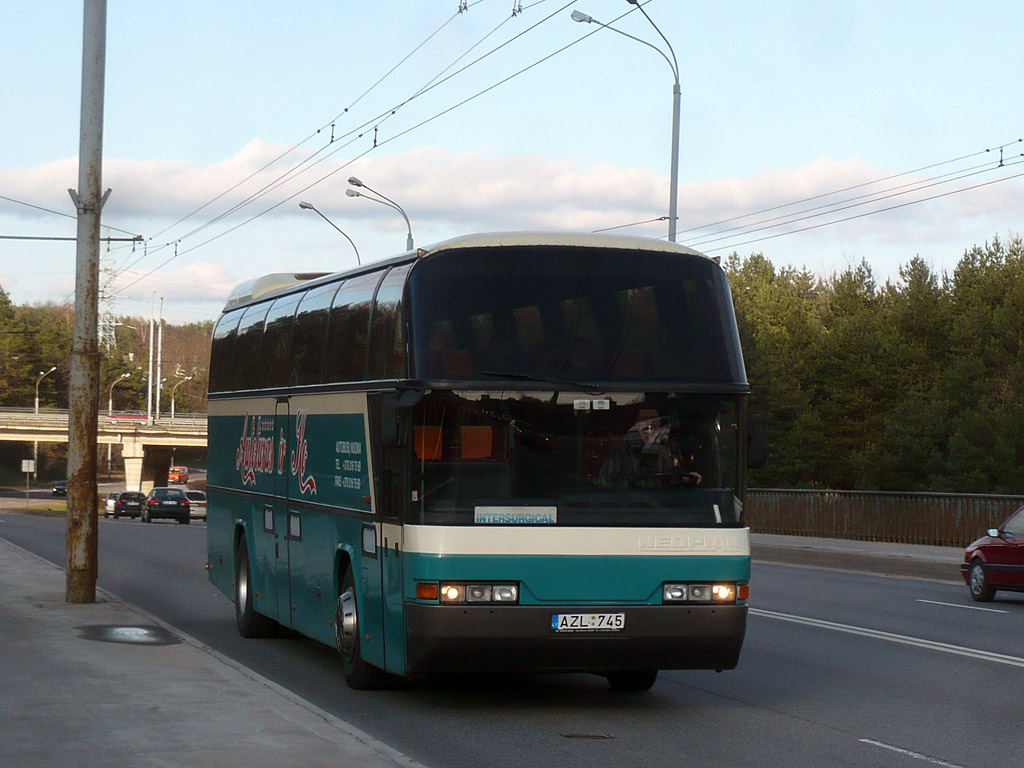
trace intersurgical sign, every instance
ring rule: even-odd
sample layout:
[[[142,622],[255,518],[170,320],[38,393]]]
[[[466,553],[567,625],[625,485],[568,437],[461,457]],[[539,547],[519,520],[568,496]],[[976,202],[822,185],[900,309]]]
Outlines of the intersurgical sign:
[[[252,416],[245,414],[243,431],[236,454],[236,468],[239,472],[243,486],[256,485],[258,475],[284,475],[287,450],[287,437],[283,428],[274,440],[275,419],[271,416]],[[306,437],[307,412],[299,410],[296,415],[296,449],[292,451],[288,465],[291,475],[297,478],[301,494],[315,495],[317,491],[315,477],[306,474],[309,449]]]

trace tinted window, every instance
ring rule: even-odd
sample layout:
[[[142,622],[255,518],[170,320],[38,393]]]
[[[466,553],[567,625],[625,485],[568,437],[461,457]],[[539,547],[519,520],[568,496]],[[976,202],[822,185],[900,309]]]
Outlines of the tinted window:
[[[292,346],[292,329],[295,309],[303,294],[292,294],[281,297],[274,301],[267,315],[260,356],[262,386],[269,387],[287,386],[290,382]]]
[[[341,283],[334,282],[311,289],[305,293],[299,304],[294,323],[292,347],[292,382],[299,385],[316,384],[321,383],[323,353],[325,344],[331,303]]]
[[[602,381],[667,382],[697,384],[746,382],[728,287],[722,268],[704,257],[665,252],[549,246],[483,249],[435,253],[415,265],[410,280],[413,345],[416,378],[464,378],[481,373],[581,382]]]
[[[370,362],[367,379],[381,379],[400,378],[405,375],[404,338],[402,316],[402,299],[406,277],[411,265],[404,265],[391,269],[378,289],[373,311],[370,348]]]
[[[232,363],[238,323],[243,311],[239,309],[226,313],[219,319],[213,334],[211,347],[210,378],[209,389],[214,392],[230,389],[230,372],[232,368]]]
[[[254,389],[258,383],[253,377],[253,372],[259,370],[264,323],[269,306],[269,301],[247,307],[240,322],[235,347],[235,353],[230,377],[231,383],[230,389]]]
[[[346,281],[335,297],[329,318],[328,339],[324,355],[324,382],[360,381],[364,378],[370,318],[370,310],[377,285],[383,273],[378,271],[352,278]]]

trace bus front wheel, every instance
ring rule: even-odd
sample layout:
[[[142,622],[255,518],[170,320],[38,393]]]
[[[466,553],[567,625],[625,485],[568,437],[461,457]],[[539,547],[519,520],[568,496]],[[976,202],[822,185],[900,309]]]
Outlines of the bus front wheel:
[[[611,688],[616,691],[629,691],[638,692],[647,691],[653,686],[658,674],[658,670],[646,670],[642,671],[620,671],[607,673],[606,677]]]
[[[386,673],[361,659],[358,608],[352,568],[349,564],[342,579],[336,608],[335,623],[336,646],[342,658],[344,678],[351,688],[358,690],[374,689],[383,686]]]
[[[252,579],[247,547],[243,539],[239,544],[236,552],[235,595],[235,603],[236,623],[240,634],[246,638],[263,638],[273,636],[276,626],[276,621],[255,611],[253,602]]]

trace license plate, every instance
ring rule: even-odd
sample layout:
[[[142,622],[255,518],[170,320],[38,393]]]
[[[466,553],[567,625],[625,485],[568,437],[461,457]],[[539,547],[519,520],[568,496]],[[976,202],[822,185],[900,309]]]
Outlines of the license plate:
[[[551,622],[551,630],[559,632],[614,631],[623,630],[625,623],[625,613],[604,613],[586,614],[580,613],[578,614],[553,614]]]
[[[161,503],[165,506],[176,506],[178,502],[166,500]]]

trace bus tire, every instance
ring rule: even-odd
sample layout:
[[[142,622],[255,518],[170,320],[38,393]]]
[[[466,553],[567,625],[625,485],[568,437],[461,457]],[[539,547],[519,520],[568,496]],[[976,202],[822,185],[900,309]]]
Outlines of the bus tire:
[[[255,611],[253,601],[251,570],[246,544],[244,540],[239,543],[235,560],[235,604],[236,624],[240,635],[246,638],[265,638],[273,635],[276,628],[276,621]]]
[[[653,686],[658,674],[658,670],[644,670],[640,671],[620,671],[607,673],[606,677],[610,686],[614,691],[633,692],[640,692],[647,691]]]
[[[348,564],[341,582],[336,608],[335,623],[336,646],[342,659],[344,676],[348,685],[354,690],[366,690],[380,688],[385,683],[386,675],[382,670],[364,661],[361,656],[357,597],[354,582],[353,568]]]

